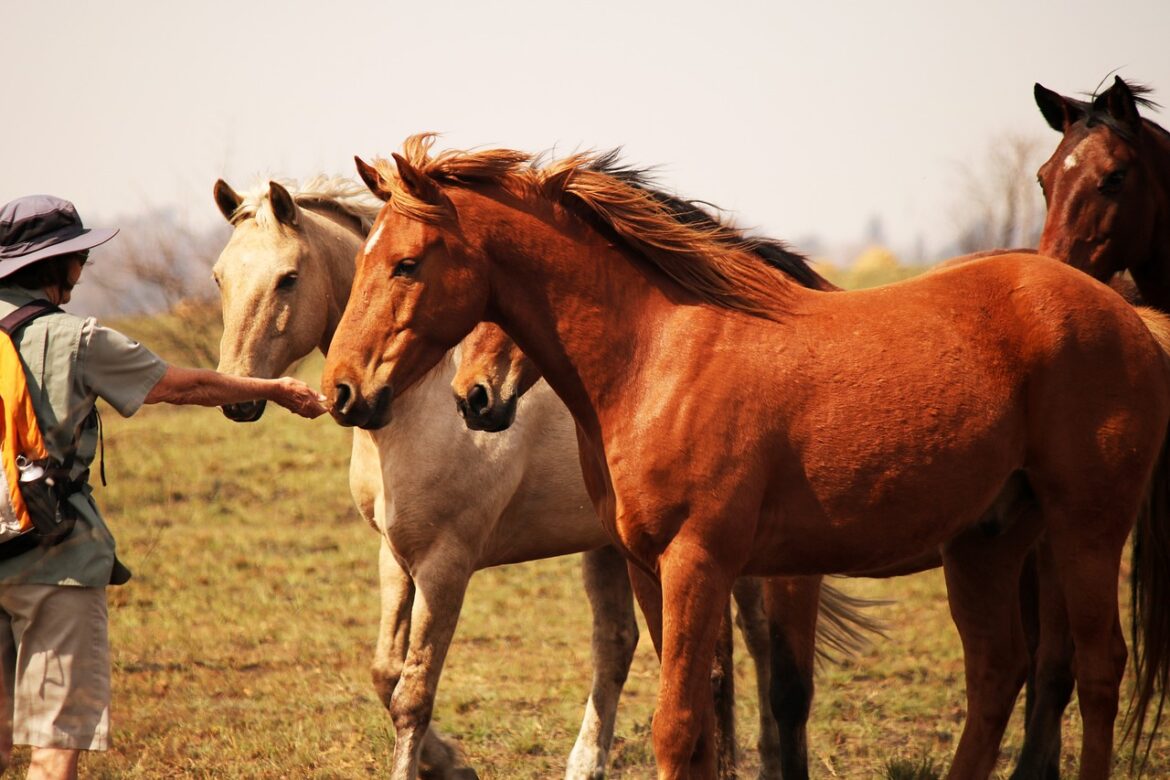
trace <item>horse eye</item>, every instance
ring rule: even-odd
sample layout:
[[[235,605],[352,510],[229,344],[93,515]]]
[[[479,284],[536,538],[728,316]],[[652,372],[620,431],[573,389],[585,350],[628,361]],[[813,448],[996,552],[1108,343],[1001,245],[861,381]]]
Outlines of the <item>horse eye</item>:
[[[416,258],[404,258],[395,265],[391,276],[413,276],[419,264]]]
[[[1098,190],[1105,194],[1116,194],[1122,189],[1127,173],[1127,169],[1118,169],[1107,174],[1101,181],[1098,186]]]
[[[299,278],[297,272],[290,272],[281,276],[278,280],[276,285],[276,289],[282,291],[291,290],[296,284]]]

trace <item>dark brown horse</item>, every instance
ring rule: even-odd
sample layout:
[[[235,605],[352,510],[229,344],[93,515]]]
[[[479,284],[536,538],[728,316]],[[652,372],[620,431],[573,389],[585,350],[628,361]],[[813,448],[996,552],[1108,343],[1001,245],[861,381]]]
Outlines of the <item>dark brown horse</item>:
[[[1034,97],[1049,125],[1063,136],[1052,156],[1041,166],[1038,177],[1047,203],[1048,213],[1039,247],[1040,253],[1063,260],[1103,281],[1129,269],[1144,302],[1170,312],[1170,133],[1152,121],[1141,117],[1138,108],[1151,105],[1147,88],[1129,84],[1117,76],[1106,91],[1087,100],[1064,97],[1036,83]]]
[[[1024,556],[1043,532],[1053,561],[1041,586],[1060,599],[1076,655],[1076,682],[1084,725],[1081,778],[1108,777],[1125,651],[1115,591],[1122,549],[1136,518],[1163,537],[1170,519],[1166,501],[1149,501],[1152,485],[1164,490],[1163,444],[1170,415],[1170,375],[1164,350],[1147,325],[1160,315],[1133,309],[1109,290],[1063,264],[1029,255],[1003,255],[875,290],[827,293],[802,287],[750,255],[752,239],[683,225],[629,184],[591,168],[588,154],[534,168],[525,154],[507,151],[455,152],[429,157],[429,138],[414,138],[396,163],[367,172],[387,202],[359,260],[354,290],[326,362],[324,383],[339,422],[371,428],[385,424],[392,397],[414,383],[480,320],[497,321],[536,364],[579,424],[586,483],[599,515],[625,554],[658,590],[639,594],[649,622],[660,614],[662,670],[653,736],[660,778],[713,777],[709,669],[724,605],[736,576],[868,572],[940,550],[966,660],[968,716],[950,773],[951,778],[987,778],[1027,666],[1017,593]],[[1165,617],[1148,613],[1145,677],[1167,674]],[[1136,588],[1155,602],[1170,598],[1166,570],[1146,566]]]

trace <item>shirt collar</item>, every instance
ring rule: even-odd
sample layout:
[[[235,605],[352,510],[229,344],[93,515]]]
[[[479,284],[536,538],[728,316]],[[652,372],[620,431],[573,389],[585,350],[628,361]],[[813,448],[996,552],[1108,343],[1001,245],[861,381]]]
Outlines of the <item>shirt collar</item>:
[[[44,290],[37,290],[11,285],[0,285],[0,300],[18,306],[36,299],[47,299],[47,295]]]

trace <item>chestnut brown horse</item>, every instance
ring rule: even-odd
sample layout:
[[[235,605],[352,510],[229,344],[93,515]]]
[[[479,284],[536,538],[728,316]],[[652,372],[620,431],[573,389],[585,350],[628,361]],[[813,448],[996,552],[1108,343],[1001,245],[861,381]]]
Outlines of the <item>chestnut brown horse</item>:
[[[1108,89],[1086,101],[1063,96],[1036,83],[1034,90],[1035,99],[1048,124],[1063,135],[1059,145],[1037,174],[1047,202],[1048,212],[1038,251],[1066,261],[1105,282],[1128,268],[1144,302],[1170,312],[1170,132],[1140,114],[1138,108],[1151,105],[1147,89],[1116,77]]]
[[[773,603],[768,611],[770,646],[748,645],[756,661],[759,702],[772,702],[772,719],[761,712],[760,736],[761,776],[798,780],[808,777],[807,721],[813,697],[816,648],[814,629],[821,630],[816,609],[817,591],[806,577],[775,577],[738,579],[735,586],[741,619],[751,619],[742,606],[752,601],[739,596],[740,587],[758,586]],[[519,398],[541,377],[538,368],[501,329],[478,327],[461,343],[461,360],[452,382],[458,410],[471,430],[502,431],[513,422]],[[1059,779],[1060,723],[1072,691],[1072,657],[1050,652],[1044,658],[1043,692],[1036,707],[1035,685],[1039,638],[1034,556],[1029,556],[1021,586],[1021,605],[1030,656],[1025,736],[1018,763],[1019,775]],[[870,572],[870,576],[896,576],[942,566],[941,554],[911,561],[890,572]],[[1067,639],[1063,631],[1047,640],[1045,650],[1063,648]],[[780,762],[774,774],[763,771],[773,757]],[[974,255],[952,259],[955,264],[978,258]],[[822,611],[821,617],[840,620],[832,611]],[[855,631],[857,626],[847,622],[841,627]],[[1000,252],[983,252],[977,256],[989,257]],[[744,635],[758,637],[762,631]]]
[[[758,591],[774,604],[769,613],[781,619],[772,622],[766,631],[745,631],[748,649],[754,658],[760,715],[759,732],[760,778],[808,779],[807,723],[814,689],[814,674],[818,655],[827,656],[818,640],[818,634],[834,651],[850,653],[865,631],[880,631],[879,627],[851,609],[846,615],[838,612],[842,594],[822,583],[821,575],[785,578],[738,578],[734,586],[740,624],[768,619],[752,608],[758,600],[748,595]],[[470,429],[497,432],[508,429],[515,418],[518,401],[540,378],[539,369],[500,328],[477,327],[461,344],[461,360],[451,384],[460,414]],[[804,285],[833,290],[833,285],[814,272],[801,257],[790,252],[780,242],[764,242],[756,249],[762,260],[776,265]],[[713,219],[697,204],[685,202],[661,192],[646,188],[647,193],[659,199],[676,217],[692,224]],[[633,183],[646,181],[640,171],[621,171]],[[939,562],[932,560],[919,568],[938,566]]]
[[[587,489],[611,536],[657,591],[638,590],[649,625],[660,624],[662,669],[652,736],[660,778],[713,777],[709,672],[724,604],[738,575],[861,574],[941,550],[952,613],[964,645],[969,711],[949,777],[987,778],[1027,666],[1017,590],[1023,559],[1042,532],[1054,562],[1041,586],[1059,596],[1076,655],[1076,682],[1084,727],[1080,778],[1107,778],[1126,651],[1115,593],[1122,549],[1136,518],[1152,539],[1165,538],[1170,518],[1163,444],[1170,419],[1170,374],[1166,351],[1146,323],[1166,324],[1152,310],[1135,310],[1105,286],[1057,261],[1010,253],[873,290],[828,293],[803,287],[751,255],[752,238],[680,223],[637,188],[593,166],[587,153],[537,167],[525,153],[502,150],[429,154],[431,136],[410,138],[396,164],[361,169],[387,202],[358,261],[353,291],[325,364],[324,385],[339,423],[371,429],[383,424],[393,396],[413,384],[481,320],[497,321],[535,363],[578,423]],[[1169,666],[1167,617],[1146,613],[1144,677],[1165,678]],[[1134,587],[1154,604],[1170,598],[1170,571],[1143,566]]]

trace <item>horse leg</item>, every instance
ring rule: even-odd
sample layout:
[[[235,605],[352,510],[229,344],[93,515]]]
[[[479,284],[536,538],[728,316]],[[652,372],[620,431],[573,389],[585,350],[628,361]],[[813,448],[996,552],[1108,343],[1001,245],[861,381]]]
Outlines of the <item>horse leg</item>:
[[[712,726],[717,769],[716,776],[722,780],[731,780],[737,776],[737,763],[734,724],[735,713],[730,604],[729,599],[719,627],[719,637],[710,671],[709,682],[714,704]],[[631,563],[628,567],[629,579],[642,611],[658,657],[662,660],[662,633],[663,617],[662,590],[657,581],[641,568]]]
[[[662,593],[660,584],[653,576],[632,562],[627,562],[627,568],[628,576],[634,595],[646,621],[652,644],[660,661],[662,656],[662,626],[663,614]]]
[[[606,547],[583,554],[582,562],[583,577],[592,612],[593,626],[591,643],[593,667],[592,687],[580,731],[569,758],[565,775],[567,780],[599,780],[604,777],[608,753],[612,744],[618,702],[638,641],[638,629],[634,611],[632,590],[624,559],[614,547]]]
[[[410,616],[414,595],[414,583],[393,554],[386,539],[382,537],[379,553],[379,571],[381,602],[380,623],[371,671],[374,688],[383,704],[389,712],[391,698],[400,678],[407,651],[410,627]],[[441,773],[453,770],[456,760],[456,751],[435,728],[429,728],[424,736],[421,758],[423,764]]]
[[[816,633],[822,577],[772,577],[764,581],[764,601],[770,629],[771,665],[769,700],[777,724],[780,743],[781,776],[786,780],[804,780],[808,779],[807,723],[813,695]]]
[[[397,732],[391,777],[395,780],[412,780],[419,776],[421,752],[429,729],[439,677],[456,628],[468,582],[474,569],[470,562],[461,559],[460,551],[437,545],[430,550],[427,557],[416,565],[414,575],[415,592],[411,613],[408,647],[400,679],[392,694],[389,708]],[[457,771],[445,766],[426,768],[425,776],[444,779],[459,776],[475,776],[470,770]],[[439,756],[447,763],[449,753]]]
[[[1033,660],[1029,676],[1031,693],[1026,710],[1025,739],[1017,766],[1012,775],[1013,780],[1028,780],[1032,778],[1058,780],[1061,742],[1061,721],[1074,687],[1073,666],[1073,648],[1063,596],[1056,584],[1056,575],[1050,549],[1043,538],[1030,555],[1021,581],[1022,601],[1025,617],[1025,629],[1036,635],[1028,638]]]
[[[717,775],[720,780],[734,780],[737,776],[737,756],[735,730],[735,707],[732,622],[730,601],[728,599],[720,625],[718,638],[711,671],[711,681],[713,694]]]
[[[712,557],[702,544],[676,538],[658,560],[662,587],[662,635],[659,697],[652,727],[653,742],[660,780],[698,780],[716,777],[716,757],[713,743],[714,729],[714,709],[712,705],[711,668],[720,631],[720,623],[725,619],[733,576]]]
[[[1034,534],[1024,534],[1025,529],[1014,527],[1003,536],[989,539],[980,529],[971,529],[950,542],[943,551],[943,564],[951,613],[963,644],[967,692],[967,716],[948,779],[986,780],[994,769],[1001,740],[1015,701],[1027,674],[1027,651],[1019,609],[1019,584],[1023,561]],[[1035,524],[1021,522],[1031,530]]]
[[[778,727],[772,708],[770,697],[771,666],[772,662],[768,619],[764,611],[763,580],[757,577],[739,577],[733,586],[733,594],[737,607],[737,624],[753,662],[756,674],[759,720],[758,750],[760,759],[759,780],[784,780],[780,763],[780,741]]]
[[[1062,590],[1075,655],[1075,682],[1083,726],[1079,777],[1083,780],[1098,780],[1109,777],[1112,761],[1113,733],[1127,653],[1120,620],[1116,590],[1121,558],[1129,524],[1085,522],[1073,526],[1073,515],[1053,512],[1056,521],[1050,521],[1048,540],[1052,553],[1052,565],[1041,570]],[[1110,512],[1081,512],[1079,518],[1110,517]],[[1135,506],[1127,516],[1137,515]]]

